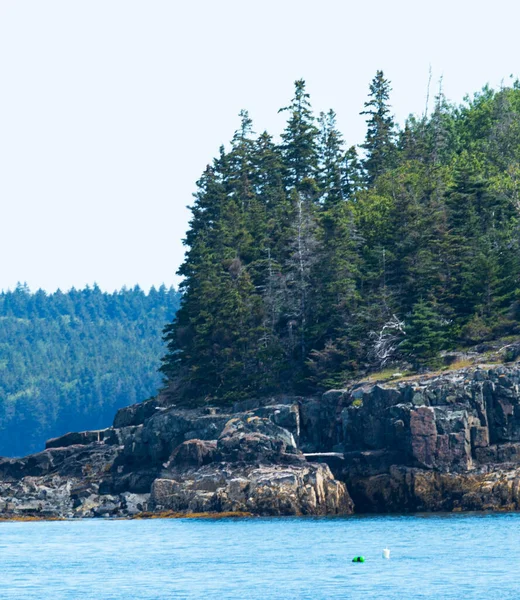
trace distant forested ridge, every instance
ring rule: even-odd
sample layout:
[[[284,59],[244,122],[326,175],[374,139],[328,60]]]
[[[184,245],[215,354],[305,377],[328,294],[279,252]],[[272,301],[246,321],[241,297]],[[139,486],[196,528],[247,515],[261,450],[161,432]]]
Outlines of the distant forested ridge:
[[[520,253],[520,83],[496,91],[487,87],[457,106],[448,102],[440,88],[422,116],[410,116],[402,128],[395,123],[391,109],[391,84],[380,70],[371,82],[366,103],[360,109],[367,122],[366,137],[361,147],[346,147],[333,110],[315,115],[303,79],[295,82],[294,98],[281,110],[288,118],[279,142],[266,132],[256,134],[248,112],[241,111],[241,123],[228,146],[206,167],[199,181],[186,241],[187,253],[181,268],[183,299],[176,319],[165,329],[169,348],[162,367],[172,386],[189,402],[210,401],[227,402],[247,396],[284,392],[304,393],[342,384],[361,372],[404,360],[417,367],[435,363],[439,351],[519,333]]]
[[[45,440],[69,431],[100,428],[110,425],[118,408],[147,398],[155,393],[162,380],[157,371],[164,349],[161,334],[164,325],[172,319],[178,306],[179,294],[172,288],[152,288],[148,294],[137,287],[112,293],[102,292],[97,286],[49,294],[41,290],[31,294],[26,286],[19,285],[16,290],[0,293],[0,455],[20,455],[43,449]]]

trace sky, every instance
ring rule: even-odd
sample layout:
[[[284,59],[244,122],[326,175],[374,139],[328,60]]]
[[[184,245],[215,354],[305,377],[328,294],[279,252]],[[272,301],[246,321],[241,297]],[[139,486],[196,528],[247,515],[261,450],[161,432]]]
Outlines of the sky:
[[[362,142],[365,130],[364,117],[360,116],[372,76],[381,68],[392,82],[392,110],[401,124],[410,113],[423,113],[431,65],[433,96],[441,76],[446,97],[458,103],[487,83],[497,87],[520,74],[517,27],[520,5],[509,0],[489,2],[459,0],[428,2],[397,0],[353,2],[349,0],[264,0],[260,2],[229,0],[0,0],[0,289],[13,289],[18,281],[49,292],[96,283],[108,292],[126,286],[178,285],[176,271],[184,256],[183,244],[195,182],[222,144],[228,143],[239,124],[238,112],[246,107],[254,121],[254,129],[278,135],[283,128],[285,116],[276,111],[290,102],[294,79],[305,78],[315,113],[333,107],[348,145]]]

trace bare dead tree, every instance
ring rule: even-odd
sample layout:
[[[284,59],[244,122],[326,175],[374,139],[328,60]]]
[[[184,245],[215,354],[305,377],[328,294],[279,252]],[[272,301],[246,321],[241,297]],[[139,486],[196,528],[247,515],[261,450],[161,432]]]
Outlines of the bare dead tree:
[[[300,352],[303,359],[307,351],[306,342],[306,336],[308,304],[308,297],[310,285],[310,275],[312,267],[317,259],[317,247],[318,243],[315,235],[316,223],[310,209],[310,200],[302,192],[297,192],[295,205],[295,238],[293,242],[293,253],[289,262],[294,278],[293,284],[296,293],[294,298],[293,313],[300,325]]]
[[[430,95],[430,89],[432,77],[432,68],[430,63],[429,68],[429,74],[427,86],[426,96],[426,100],[424,116],[424,117],[425,122],[428,118],[429,107]]]
[[[370,332],[370,336],[374,341],[371,351],[371,356],[380,367],[385,366],[395,355],[399,345],[405,335],[405,325],[404,321],[400,321],[395,313],[383,326],[378,332]]]

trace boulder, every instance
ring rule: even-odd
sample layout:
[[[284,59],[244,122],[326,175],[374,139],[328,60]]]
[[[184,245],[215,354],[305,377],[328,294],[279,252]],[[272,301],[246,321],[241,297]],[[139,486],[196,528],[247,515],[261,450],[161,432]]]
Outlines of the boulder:
[[[60,448],[72,445],[87,445],[96,442],[103,442],[110,434],[112,429],[108,428],[100,430],[77,432],[71,432],[55,438],[49,439],[46,443],[46,449],[53,448]]]
[[[208,465],[200,469],[179,474],[176,479],[158,479],[153,482],[150,500],[152,509],[194,512],[249,512],[259,515],[321,515],[350,514],[353,510],[353,505],[344,484],[335,480],[326,465],[308,463],[300,465],[263,465],[257,467],[246,465],[232,467],[228,465]]]
[[[113,428],[119,428],[140,425],[155,414],[160,407],[157,399],[153,398],[142,402],[138,403],[119,409],[116,413],[113,423]]]
[[[257,416],[270,419],[273,423],[289,431],[293,436],[296,444],[299,444],[301,431],[300,414],[299,405],[295,403],[291,404],[271,404],[257,409],[250,412]]]
[[[285,429],[273,423],[270,419],[257,416],[253,414],[247,414],[229,420],[217,441],[217,450],[223,460],[234,462],[238,461],[251,462],[275,462],[289,455],[294,455],[298,453],[293,435]]]
[[[174,449],[184,441],[191,439],[214,440],[218,437],[231,415],[219,414],[209,415],[200,410],[186,410],[171,408],[158,411],[125,439],[124,452],[128,461],[134,464],[161,464],[168,459]]]
[[[173,452],[169,460],[170,465],[175,466],[195,466],[199,467],[214,461],[217,454],[217,441],[199,440],[195,439],[186,441],[179,445]]]

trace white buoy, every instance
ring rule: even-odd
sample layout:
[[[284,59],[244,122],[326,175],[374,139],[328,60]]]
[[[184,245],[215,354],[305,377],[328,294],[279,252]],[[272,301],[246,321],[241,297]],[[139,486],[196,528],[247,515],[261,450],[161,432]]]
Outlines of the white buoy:
[[[384,550],[383,548],[382,557],[385,559],[389,559],[390,557],[390,550],[386,548]]]

